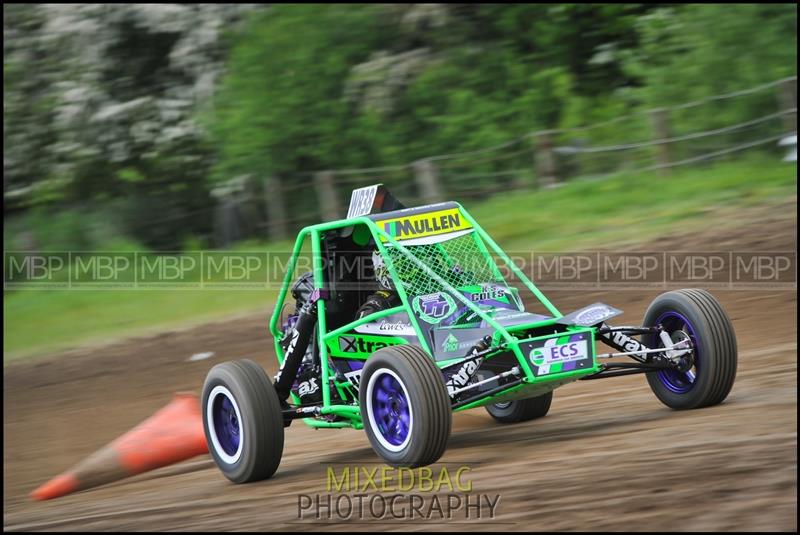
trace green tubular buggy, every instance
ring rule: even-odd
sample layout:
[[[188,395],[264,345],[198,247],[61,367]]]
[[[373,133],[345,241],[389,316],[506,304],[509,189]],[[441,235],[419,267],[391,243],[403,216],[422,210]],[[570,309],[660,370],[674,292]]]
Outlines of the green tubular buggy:
[[[305,227],[297,238],[270,325],[281,371],[271,380],[260,366],[249,360],[219,364],[208,373],[202,396],[204,425],[210,452],[223,473],[235,483],[269,478],[277,469],[282,455],[285,430],[296,418],[315,428],[363,428],[377,454],[389,465],[415,467],[436,462],[445,451],[451,428],[452,412],[483,406],[498,423],[517,423],[544,416],[549,410],[553,390],[569,382],[643,373],[657,398],[673,409],[690,409],[722,403],[732,387],[736,372],[737,352],[733,326],[719,303],[707,292],[695,289],[666,292],[652,301],[641,326],[612,327],[606,322],[621,311],[597,302],[564,316],[523,273],[459,203],[449,202],[405,209],[382,185],[354,190],[347,219]],[[380,308],[361,306],[387,284],[393,294]],[[282,312],[291,291],[295,310],[284,319]],[[613,353],[596,354],[596,341],[612,347]],[[300,274],[300,258],[310,260],[311,272]],[[310,241],[310,259],[302,246]],[[625,362],[604,360],[627,356]]]

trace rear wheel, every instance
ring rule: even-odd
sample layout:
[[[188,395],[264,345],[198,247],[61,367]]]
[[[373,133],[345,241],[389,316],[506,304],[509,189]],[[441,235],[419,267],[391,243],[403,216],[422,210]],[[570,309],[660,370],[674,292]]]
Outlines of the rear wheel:
[[[553,391],[536,397],[518,400],[492,404],[485,407],[488,413],[497,421],[503,423],[518,423],[543,417],[547,414],[551,405],[553,395]]]
[[[674,409],[691,409],[719,404],[726,398],[734,383],[737,366],[737,345],[732,323],[718,301],[707,291],[696,289],[686,289],[663,293],[652,302],[645,315],[644,326],[661,325],[674,342],[689,339],[693,347],[691,366],[684,371],[672,370],[662,370],[647,373],[648,384],[661,402]],[[646,343],[653,348],[663,347],[663,343],[657,335],[648,336]]]
[[[204,428],[209,450],[216,464],[227,478],[237,484],[266,479],[274,474],[281,460],[284,442],[284,426],[279,399],[273,385],[262,368],[251,360],[242,360],[233,362],[226,362],[213,367],[207,376],[203,389],[202,403]]]
[[[373,449],[388,465],[397,466],[417,467],[435,463],[444,452],[450,435],[452,418],[451,406],[441,371],[424,351],[415,346],[405,345],[384,348],[374,353],[365,363],[360,381],[360,408],[365,430]]]

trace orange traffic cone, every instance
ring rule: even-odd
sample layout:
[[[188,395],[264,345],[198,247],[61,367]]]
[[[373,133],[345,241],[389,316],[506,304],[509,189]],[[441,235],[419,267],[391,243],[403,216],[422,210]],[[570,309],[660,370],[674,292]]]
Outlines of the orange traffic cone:
[[[54,478],[32,492],[30,497],[37,500],[47,500],[103,484],[182,461],[208,452],[198,398],[193,394],[177,393],[172,402],[133,429],[90,456],[70,470]]]

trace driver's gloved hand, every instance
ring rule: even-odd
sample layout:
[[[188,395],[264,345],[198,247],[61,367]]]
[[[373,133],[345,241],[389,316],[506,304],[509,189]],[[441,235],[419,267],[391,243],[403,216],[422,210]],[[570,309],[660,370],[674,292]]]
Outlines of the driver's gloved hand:
[[[369,296],[365,302],[359,309],[356,314],[357,319],[382,310],[386,310],[400,305],[401,301],[396,293],[385,290],[379,290]]]

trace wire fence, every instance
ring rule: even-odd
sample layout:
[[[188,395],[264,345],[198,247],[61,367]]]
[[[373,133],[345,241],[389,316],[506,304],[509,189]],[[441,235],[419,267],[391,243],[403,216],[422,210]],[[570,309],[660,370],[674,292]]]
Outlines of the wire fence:
[[[342,217],[352,189],[382,182],[407,204],[412,205],[454,198],[464,200],[489,197],[494,193],[553,186],[574,179],[602,179],[622,173],[658,172],[666,176],[673,168],[705,162],[759,147],[771,149],[780,155],[779,140],[796,133],[796,75],[738,91],[711,96],[672,106],[642,110],[590,125],[571,128],[532,132],[503,143],[475,150],[435,155],[407,164],[355,169],[326,170],[298,173],[283,182],[279,191],[280,202],[289,206],[316,204],[305,217],[297,216],[286,222],[265,221],[261,227],[275,237],[284,237],[290,229],[284,224],[309,223]],[[731,101],[748,97],[759,98],[759,102],[770,102],[776,111],[755,117],[743,117],[731,112]],[[695,124],[709,125],[705,130],[693,130]],[[613,139],[625,139],[623,143],[608,144]],[[777,88],[777,95],[766,93]],[[310,203],[312,192],[316,202]]]
[[[428,203],[453,198],[466,201],[487,198],[496,193],[554,186],[574,179],[603,179],[622,173],[656,172],[666,175],[674,168],[710,161],[759,147],[767,147],[779,153],[778,143],[782,138],[796,133],[796,75],[737,91],[715,95],[672,106],[642,110],[593,124],[571,128],[532,132],[500,144],[474,150],[435,155],[405,164],[355,169],[324,170],[298,173],[282,180],[278,187],[271,190],[275,202],[285,206],[303,206],[305,213],[292,212],[292,217],[277,216],[266,210],[257,228],[273,238],[288,238],[301,225],[343,217],[352,189],[382,182],[407,205]],[[732,122],[731,101],[747,98],[769,99],[776,111],[756,117],[742,117]],[[707,124],[707,128],[699,131],[690,129],[697,124]],[[237,211],[238,203],[229,203],[227,209]],[[777,96],[768,94],[768,90],[778,90]],[[239,203],[253,202],[244,196]],[[623,139],[623,142],[608,144],[615,139]],[[230,237],[242,232],[227,232]]]
[[[665,177],[675,168],[721,159],[754,149],[773,151],[776,158],[782,158],[787,148],[778,146],[781,140],[796,134],[796,75],[753,87],[670,106],[638,111],[584,126],[531,132],[499,144],[474,150],[432,155],[423,159],[402,164],[350,169],[303,171],[280,176],[261,176],[237,177],[218,191],[214,206],[178,213],[168,211],[140,225],[173,227],[198,218],[208,221],[213,244],[223,247],[243,239],[289,239],[304,225],[344,217],[352,189],[383,182],[405,205],[417,205],[451,199],[467,202],[504,192],[549,188],[577,179],[603,179],[623,173],[656,172]]]

